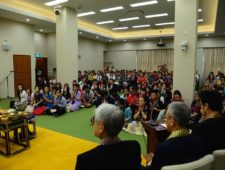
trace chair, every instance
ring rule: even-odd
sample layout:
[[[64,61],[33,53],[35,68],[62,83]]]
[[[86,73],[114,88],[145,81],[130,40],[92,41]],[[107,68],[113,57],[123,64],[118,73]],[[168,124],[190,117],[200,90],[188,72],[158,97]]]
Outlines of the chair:
[[[214,160],[212,168],[212,170],[224,170],[225,168],[225,149],[221,150],[216,150],[213,152]]]
[[[195,161],[193,161],[188,163],[173,165],[165,166],[160,169],[163,170],[211,170],[213,164],[214,158],[212,155],[209,154]]]

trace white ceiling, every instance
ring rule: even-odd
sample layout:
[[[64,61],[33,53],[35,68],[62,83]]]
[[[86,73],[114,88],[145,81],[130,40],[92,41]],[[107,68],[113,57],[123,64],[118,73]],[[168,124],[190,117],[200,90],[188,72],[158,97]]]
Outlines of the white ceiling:
[[[77,14],[78,13],[93,11],[97,14],[88,16],[80,17],[79,19],[86,22],[96,25],[96,22],[112,20],[116,22],[110,24],[100,25],[100,27],[105,28],[111,31],[113,27],[124,26],[129,27],[129,30],[139,30],[154,29],[158,29],[164,27],[172,27],[170,26],[155,26],[154,24],[158,23],[167,22],[173,22],[174,20],[175,2],[167,2],[167,0],[158,0],[158,3],[151,5],[132,8],[129,4],[140,2],[147,1],[145,0],[89,0],[71,0],[67,3],[61,4],[77,10]],[[53,7],[48,7],[44,5],[45,2],[49,2],[51,0],[20,0],[49,10],[53,11]],[[122,6],[125,8],[122,10],[115,11],[104,13],[100,12],[99,10],[112,7],[116,7],[117,6]],[[146,15],[159,14],[162,13],[168,13],[168,16],[148,19],[144,17]],[[138,17],[141,19],[130,21],[124,22],[120,22],[119,19],[124,18],[128,18],[131,17]],[[152,26],[149,28],[143,28],[133,29],[132,26],[137,25],[144,25],[149,24]],[[204,11],[199,13],[199,18],[203,18],[203,13],[205,13],[206,8]],[[207,0],[200,0],[199,8],[202,8],[202,1],[209,1]],[[207,23],[207,17],[205,20],[202,24]],[[126,30],[118,30],[115,32],[124,31],[128,31]]]
[[[112,28],[120,26],[124,26],[129,27],[129,29],[124,31],[133,31],[162,29],[174,26],[155,26],[156,23],[169,22],[174,21],[175,2],[167,2],[167,0],[158,0],[158,4],[151,5],[133,8],[129,4],[140,2],[142,2],[145,0],[69,0],[69,2],[61,5],[63,6],[67,6],[71,8],[76,9],[77,13],[81,13],[85,12],[94,11],[97,13],[94,15],[79,17],[79,20],[104,28],[112,32]],[[55,32],[55,25],[54,21],[47,20],[47,22],[45,18],[39,18],[36,16],[28,16],[25,14],[19,14],[12,11],[8,11],[7,9],[0,9],[0,17],[16,20],[20,22],[26,22],[24,19],[28,17],[32,20],[28,23],[35,26],[36,32],[42,28],[46,32]],[[210,13],[209,9],[211,0],[199,0],[199,6],[202,10],[202,12],[199,12],[199,18],[203,18],[205,20],[198,25],[208,24],[210,19]],[[48,7],[44,5],[45,2],[49,2],[51,0],[19,0],[21,1],[41,8],[52,12],[53,14],[54,7]],[[122,6],[125,8],[122,10],[109,12],[107,13],[101,13],[99,10],[106,8],[114,7],[116,6]],[[156,18],[147,19],[143,16],[160,13],[168,13],[168,16]],[[224,26],[223,21],[217,21],[216,28],[221,28],[215,30],[219,30],[220,33],[216,32],[216,34],[220,34],[220,35],[224,33],[222,26]],[[119,22],[119,18],[138,17],[141,19],[131,21],[123,22]],[[217,15],[224,16],[223,8],[224,0],[220,0],[220,4]],[[96,25],[96,22],[107,21],[108,20],[113,20],[116,22],[110,24],[100,25]],[[148,28],[143,28],[133,29],[132,26],[137,25],[142,25],[144,24],[148,24],[152,25]],[[123,32],[124,30],[117,30],[116,33]],[[85,32],[80,36],[85,36],[86,34]],[[109,40],[103,37],[102,40]],[[93,36],[96,37],[96,35]]]

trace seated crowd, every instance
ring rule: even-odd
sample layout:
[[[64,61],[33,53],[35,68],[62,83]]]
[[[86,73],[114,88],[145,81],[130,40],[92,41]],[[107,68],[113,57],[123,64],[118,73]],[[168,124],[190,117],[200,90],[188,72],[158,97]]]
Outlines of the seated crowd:
[[[115,155],[119,153],[123,149],[118,149],[125,144],[120,142],[117,136],[122,129],[130,133],[141,135],[146,135],[141,124],[141,120],[165,121],[170,135],[166,141],[158,145],[155,153],[148,153],[145,158],[152,164],[147,169],[160,169],[162,166],[188,162],[196,160],[200,158],[204,155],[212,152],[217,149],[225,149],[225,137],[221,137],[217,132],[221,132],[225,131],[225,122],[223,117],[225,113],[224,82],[224,75],[221,73],[217,76],[210,75],[207,80],[209,83],[203,86],[203,88],[196,91],[195,98],[190,107],[186,105],[179,90],[172,91],[172,72],[169,72],[165,65],[158,66],[158,71],[147,72],[132,70],[114,70],[110,71],[106,70],[104,72],[86,71],[78,73],[78,81],[74,80],[72,86],[72,92],[68,84],[64,84],[63,89],[60,82],[57,83],[53,77],[49,82],[44,81],[40,78],[33,94],[30,90],[25,91],[22,85],[18,85],[18,91],[19,101],[14,103],[15,109],[25,109],[28,104],[34,107],[33,114],[39,114],[36,110],[41,110],[43,114],[59,115],[70,111],[74,112],[83,107],[90,107],[95,104],[97,111],[91,120],[96,129],[95,135],[100,138],[103,143],[106,138],[109,145],[117,142],[120,146],[115,148]],[[107,115],[110,111],[117,113],[116,108],[119,108],[123,116],[123,125],[109,125],[109,120],[104,117],[103,112]],[[95,160],[91,152],[78,157],[76,169],[85,169],[87,159],[93,159],[90,163]],[[100,152],[100,156],[104,160],[104,154],[98,150],[106,150],[105,155],[111,150],[100,146],[92,153]],[[188,129],[190,121],[193,124],[192,135]],[[110,126],[117,128],[115,134],[111,134]],[[137,154],[140,154],[140,150],[135,145]],[[140,158],[136,157],[139,164]],[[115,121],[120,119],[116,116]],[[107,106],[110,110],[106,111]],[[119,107],[113,107],[114,104]],[[110,120],[113,118],[111,114]],[[100,165],[96,164],[96,167]]]

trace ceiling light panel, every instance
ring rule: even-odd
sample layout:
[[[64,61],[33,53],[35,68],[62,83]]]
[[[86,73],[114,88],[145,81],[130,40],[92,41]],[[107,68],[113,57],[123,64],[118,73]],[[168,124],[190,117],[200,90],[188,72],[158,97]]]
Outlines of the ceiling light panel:
[[[144,25],[137,25],[131,27],[133,28],[141,28],[150,27],[150,25],[148,24]]]
[[[100,12],[109,12],[119,10],[121,10],[125,8],[122,6],[118,6],[116,7],[108,8],[100,10]]]
[[[155,24],[157,26],[172,25],[176,24],[174,23],[176,22],[167,22],[163,23],[159,23]]]
[[[161,13],[163,14],[158,14],[150,15],[146,15],[145,18],[152,18],[161,17],[168,16],[168,13]]]
[[[127,18],[119,19],[120,22],[128,21],[141,19],[138,17],[129,17],[131,18]]]
[[[140,2],[138,3],[130,4],[131,7],[135,7],[144,6],[156,4],[159,2],[156,0],[152,0],[150,1]]]
[[[81,13],[77,15],[79,17],[91,15],[97,14],[93,11],[91,11],[89,12]]]
[[[45,6],[52,6],[64,3],[70,1],[68,0],[53,0],[55,1],[51,1],[43,4],[47,5]]]
[[[95,24],[101,25],[105,24],[114,23],[116,21],[110,20],[108,21],[104,21],[98,22]]]
[[[112,30],[124,30],[129,28],[127,27],[115,27],[117,28],[112,28]]]
[[[176,23],[174,22],[167,22],[163,23],[159,23],[155,24],[157,26],[171,25],[174,25]],[[198,19],[198,22],[203,22],[205,20],[201,19]]]

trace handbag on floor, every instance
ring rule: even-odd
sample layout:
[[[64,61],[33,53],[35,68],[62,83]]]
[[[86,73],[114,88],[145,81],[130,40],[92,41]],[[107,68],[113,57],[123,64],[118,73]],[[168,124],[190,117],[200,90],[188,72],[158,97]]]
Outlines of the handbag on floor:
[[[33,114],[36,115],[41,115],[45,112],[46,108],[46,106],[41,106],[34,108]]]
[[[15,101],[10,101],[10,108],[15,108]]]

